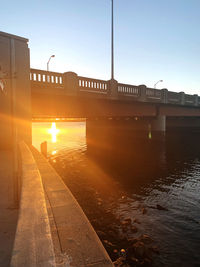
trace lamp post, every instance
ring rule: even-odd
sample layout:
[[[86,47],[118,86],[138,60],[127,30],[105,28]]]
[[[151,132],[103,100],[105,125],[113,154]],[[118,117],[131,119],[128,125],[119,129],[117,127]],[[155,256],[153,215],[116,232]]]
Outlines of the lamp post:
[[[111,12],[111,80],[114,80],[114,9],[113,0],[111,0],[112,7]]]
[[[160,82],[163,82],[163,80],[160,80],[154,84],[154,89],[156,89],[156,85]]]
[[[49,63],[51,59],[51,58],[55,57],[55,55],[51,55],[47,63],[47,71],[49,71]]]

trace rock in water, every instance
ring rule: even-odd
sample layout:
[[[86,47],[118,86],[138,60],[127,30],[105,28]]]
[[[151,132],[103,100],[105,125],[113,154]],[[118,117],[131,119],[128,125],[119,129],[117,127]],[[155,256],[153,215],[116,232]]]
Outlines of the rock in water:
[[[142,208],[142,214],[146,214],[147,213],[147,209],[146,208]]]
[[[159,210],[163,210],[167,211],[168,209],[158,204],[157,203],[156,208]]]

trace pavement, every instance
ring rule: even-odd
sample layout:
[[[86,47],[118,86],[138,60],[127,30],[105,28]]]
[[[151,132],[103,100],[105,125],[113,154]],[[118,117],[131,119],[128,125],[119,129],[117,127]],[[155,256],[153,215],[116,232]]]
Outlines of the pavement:
[[[14,204],[14,199],[13,186],[13,157],[12,152],[8,151],[4,151],[0,150],[0,267],[5,267],[10,266],[11,255],[14,241],[17,222],[18,214],[18,210]]]
[[[27,259],[29,263],[31,258],[35,263],[38,258],[34,259],[35,252],[38,252],[42,255],[46,255],[49,253],[43,253],[45,247],[39,247],[44,244],[43,239],[47,236],[52,238],[52,247],[54,247],[55,259],[56,263],[48,265],[43,264],[37,265],[24,264],[12,265],[21,267],[30,266],[60,266],[95,267],[113,267],[112,262],[98,237],[81,208],[73,196],[60,177],[44,157],[33,148],[32,152],[38,167],[44,187],[43,196],[46,197],[46,206],[49,220],[44,219],[43,222],[49,222],[51,234],[41,232],[34,222],[33,227],[27,228],[25,223],[30,221],[31,206],[29,201],[24,201],[25,206],[24,213],[21,199],[21,207],[19,219],[24,224],[20,228],[19,235],[21,242],[16,243],[15,236],[18,218],[18,209],[15,203],[15,198],[13,190],[14,186],[13,156],[11,152],[0,150],[0,267],[6,267],[10,266],[11,256],[13,251],[14,239],[15,241],[15,250],[13,255],[16,256],[19,251],[23,253],[28,250],[23,248],[24,239],[32,244],[31,238],[22,238],[22,235],[29,230],[30,234],[42,234],[37,238],[32,238],[38,242],[30,251],[34,253],[30,255],[26,253],[22,259]],[[38,205],[38,210],[41,205],[36,201],[36,197],[31,195],[34,192],[38,193],[38,186],[33,191],[29,188],[25,191],[27,197],[30,193],[32,199],[34,199],[33,204],[34,207]],[[28,174],[29,180],[35,182],[35,179],[31,180]],[[40,214],[39,218],[45,218]],[[34,164],[29,164],[30,168]],[[37,218],[37,222],[41,223]],[[44,227],[42,229],[48,229]],[[35,224],[37,229],[34,227]]]
[[[34,147],[31,148],[32,152],[40,172],[46,197],[46,202],[54,248],[56,264],[58,266],[91,267],[113,267],[113,264],[110,258],[89,221],[81,208],[75,198],[51,165],[48,162]]]

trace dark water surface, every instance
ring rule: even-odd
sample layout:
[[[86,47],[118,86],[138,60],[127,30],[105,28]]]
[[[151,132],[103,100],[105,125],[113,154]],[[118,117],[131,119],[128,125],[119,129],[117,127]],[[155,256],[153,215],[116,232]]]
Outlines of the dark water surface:
[[[48,149],[50,161],[77,199],[99,235],[104,242],[105,247],[113,258],[112,250],[116,245],[118,249],[126,247],[126,239],[138,236],[145,233],[152,237],[160,252],[155,258],[153,266],[188,266],[200,266],[200,143],[200,133],[168,134],[161,139],[144,139],[140,136],[134,137],[131,133],[122,131],[108,132],[97,131],[86,136],[85,122],[69,122],[63,123],[59,122],[55,125],[60,132],[55,132],[55,127],[50,133],[51,123],[33,123],[33,145],[39,149],[40,143],[46,140],[48,144]],[[126,218],[136,219],[135,227],[139,230],[135,232],[130,230],[122,231],[119,224]],[[156,209],[157,203],[168,210],[160,210]],[[114,245],[110,246],[107,241]]]

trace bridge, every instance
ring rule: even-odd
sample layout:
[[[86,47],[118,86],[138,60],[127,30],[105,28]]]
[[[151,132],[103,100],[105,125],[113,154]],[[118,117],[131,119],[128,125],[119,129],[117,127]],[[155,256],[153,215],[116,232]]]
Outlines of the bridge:
[[[31,90],[33,102],[33,116],[37,116],[37,102],[36,98],[43,95],[53,96],[54,97],[58,95],[65,96],[75,96],[81,98],[88,98],[108,100],[117,100],[118,104],[123,102],[128,105],[133,105],[139,103],[153,103],[162,108],[161,113],[166,115],[170,115],[173,113],[174,116],[182,114],[181,112],[189,116],[193,115],[194,109],[192,113],[191,107],[200,107],[200,97],[197,95],[190,95],[183,92],[178,93],[170,91],[166,89],[159,90],[157,89],[149,88],[144,85],[134,86],[136,85],[125,84],[119,83],[115,80],[109,80],[109,81],[79,76],[73,72],[60,73],[34,69],[30,69]],[[168,108],[163,109],[163,104],[167,105]],[[82,110],[84,116],[89,115]],[[186,107],[191,109],[184,109],[179,107]],[[129,115],[136,115],[136,113],[134,112]],[[176,107],[177,112],[176,113],[173,107]],[[113,109],[113,115],[115,115],[115,111]],[[126,111],[122,111],[121,115]],[[196,114],[199,114],[196,109]],[[59,112],[62,116],[62,111]],[[67,105],[70,103],[64,103]],[[76,107],[75,109],[75,115],[76,113]],[[71,115],[68,110],[69,114],[70,117]]]
[[[168,128],[200,128],[200,123],[199,117],[200,115],[200,97],[197,95],[190,95],[183,92],[178,93],[164,89],[160,90],[146,87],[145,85],[141,85],[137,86],[128,84],[119,83],[115,80],[102,80],[79,76],[73,72],[59,73],[55,72],[51,72],[35,69],[30,69],[31,92],[32,106],[32,114],[33,118],[50,117],[83,118],[87,118],[87,122],[91,125],[91,121],[98,120],[98,126],[107,119],[130,119],[134,119],[132,123],[133,128],[146,131],[150,128],[156,131],[164,131]],[[125,125],[120,126],[125,127]]]
[[[163,135],[166,130],[177,128],[191,130],[200,128],[200,97],[196,95],[189,95],[182,92],[178,93],[172,92],[166,89],[158,90],[141,85],[137,86],[119,83],[115,80],[102,80],[78,76],[76,73],[70,72],[63,73],[49,72],[30,68],[30,61],[28,43],[28,39],[6,33],[0,31],[0,157],[5,160],[0,163],[0,186],[1,190],[0,207],[0,227],[5,230],[5,221],[12,226],[12,232],[9,228],[10,237],[9,244],[5,243],[6,256],[2,266],[9,266],[10,259],[12,267],[25,266],[65,266],[72,261],[73,266],[114,266],[92,227],[74,198],[50,165],[31,145],[32,141],[31,128],[32,119],[51,117],[72,118],[86,118],[87,135],[94,136],[101,129],[115,128],[122,131],[131,130],[131,136],[136,137],[144,132],[144,139],[149,131]],[[68,258],[62,265],[58,264],[61,256],[64,261],[64,256]],[[10,211],[10,207],[17,209],[15,215]],[[0,236],[0,245],[4,244],[4,237]],[[86,241],[90,250],[85,250]],[[6,199],[9,194],[9,203]],[[5,154],[8,150],[9,156]]]

